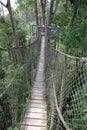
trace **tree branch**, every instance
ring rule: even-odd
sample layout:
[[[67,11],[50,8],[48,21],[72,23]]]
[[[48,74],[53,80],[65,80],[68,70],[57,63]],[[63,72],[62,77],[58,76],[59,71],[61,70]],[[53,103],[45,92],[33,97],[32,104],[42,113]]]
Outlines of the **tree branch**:
[[[53,15],[54,14],[57,12],[59,0],[56,0],[55,6],[53,11]]]
[[[41,4],[44,5],[46,4],[46,0],[41,0]]]
[[[72,16],[70,20],[70,25],[71,27],[77,14],[77,11],[78,9],[75,5],[74,7]]]
[[[0,46],[0,51],[10,51],[22,48],[24,46],[13,46],[15,47],[7,48],[1,48]]]
[[[7,7],[1,0],[0,2],[6,9]]]

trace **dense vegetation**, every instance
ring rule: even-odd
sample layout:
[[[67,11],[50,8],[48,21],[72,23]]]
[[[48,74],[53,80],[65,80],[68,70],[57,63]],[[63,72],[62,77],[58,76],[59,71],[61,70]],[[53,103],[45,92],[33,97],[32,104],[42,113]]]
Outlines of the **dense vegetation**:
[[[75,56],[83,56],[83,57],[87,56],[87,23],[86,25],[87,19],[87,11],[86,4],[87,6],[87,1],[83,0],[77,0],[79,1],[74,0],[74,2],[70,3],[69,1],[63,0],[63,2],[60,2],[58,8],[59,8],[58,13],[54,14],[52,17],[52,21],[53,25],[59,25],[60,29],[59,27],[60,33],[60,47],[62,43],[64,46],[64,48],[66,52]]]
[[[12,10],[12,13],[15,26],[17,40],[18,42],[18,46],[20,47],[16,47],[13,33],[11,20],[9,16],[9,14],[4,14],[3,12],[3,8],[1,8],[2,10],[0,17],[0,129],[3,130],[7,130],[5,129],[12,130],[13,128],[16,130],[18,129],[18,122],[20,122],[24,112],[26,105],[27,98],[29,97],[30,93],[31,79],[31,75],[29,57],[28,57],[30,53],[29,50],[29,33],[30,33],[28,29],[29,27],[29,17],[25,15],[26,11],[25,13],[26,8],[22,7],[22,5],[19,0],[19,4],[16,10]],[[17,52],[20,51],[21,59],[19,64],[17,61]],[[27,11],[30,10],[33,7],[29,6]],[[26,48],[26,52],[25,54],[25,50]],[[32,22],[32,17],[31,20]]]
[[[33,66],[29,59],[30,49],[29,51],[30,39],[31,25],[37,24],[36,25],[44,24],[55,27],[58,26],[57,35],[51,29],[50,36],[50,43],[51,41],[53,45],[55,41],[57,45],[57,48],[69,54],[80,57],[87,57],[87,1],[85,0],[51,0],[50,4],[48,0],[44,0],[39,1],[29,0],[24,1],[17,0],[17,8],[14,10],[12,7],[10,10],[10,6],[9,1],[11,0],[7,0],[7,2],[8,6],[1,3],[0,22],[0,104],[0,129],[7,130],[5,129],[11,130],[12,128],[11,127],[15,128],[15,130],[17,129],[17,126],[20,121],[23,114],[24,108],[25,108],[27,99],[30,93],[31,79],[32,81],[31,72],[31,66]],[[87,113],[83,111],[87,111],[83,106],[82,112],[84,116],[81,118],[86,118],[83,120],[87,120]],[[9,14],[4,14],[3,6],[8,10]],[[12,101],[16,102],[17,105],[15,109],[14,106],[15,105],[11,106],[11,105]],[[14,108],[15,112],[15,114],[12,110],[11,112],[10,107]],[[75,94],[79,95],[79,91],[78,90]],[[9,91],[10,87],[12,89],[10,93],[9,95]],[[16,114],[15,119],[11,117]],[[71,74],[68,78],[72,79],[72,78]],[[2,93],[6,91],[6,93]],[[76,125],[75,123],[75,127],[77,127]],[[54,38],[55,40],[53,43]],[[76,73],[73,74],[76,75]],[[37,61],[37,56],[36,59]],[[13,81],[12,83],[10,82]],[[15,98],[12,97],[14,96]],[[11,126],[10,128],[8,127]]]

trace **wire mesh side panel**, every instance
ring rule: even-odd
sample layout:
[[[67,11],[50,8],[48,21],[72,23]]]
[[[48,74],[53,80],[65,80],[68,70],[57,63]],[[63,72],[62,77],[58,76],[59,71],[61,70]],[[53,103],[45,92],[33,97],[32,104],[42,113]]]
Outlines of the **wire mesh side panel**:
[[[27,99],[29,98],[31,91],[31,87],[33,82],[32,81],[32,77],[34,81],[34,78],[37,70],[38,58],[39,60],[40,43],[40,39],[37,40],[37,41],[28,47],[25,47],[19,48],[21,55],[21,65],[17,65],[13,58],[9,57],[9,52],[7,51],[3,53],[2,62],[5,66],[6,64],[7,69],[5,69],[6,75],[7,76],[3,79],[2,80],[6,80],[2,82],[4,82],[5,83],[1,92],[0,90],[0,128],[1,130],[5,130],[9,127],[12,127],[10,128],[15,129],[15,126],[17,126],[23,117],[25,111],[24,111],[26,107]],[[14,50],[10,50],[10,53],[13,54],[14,54],[15,50],[14,48]],[[10,70],[11,68],[12,65],[14,69],[15,70]],[[12,71],[12,75],[11,72],[8,71]],[[5,68],[4,66],[3,68]],[[7,64],[8,63],[10,64]],[[1,82],[1,79],[0,80]]]
[[[87,128],[87,101],[86,97],[87,91],[87,67],[84,62],[85,61],[81,61],[77,63],[77,65],[76,69],[71,72],[68,72],[68,73],[65,83],[65,94],[64,92],[65,101],[63,107],[62,113],[64,118],[69,126],[73,129],[78,130],[78,129],[81,130],[86,130]],[[68,69],[70,64],[71,66],[73,63],[73,62],[68,64]],[[69,58],[68,60],[70,60],[69,62],[71,61]]]
[[[31,75],[32,79],[31,77],[32,81],[34,81],[36,75],[38,62],[39,60],[40,52],[41,42],[41,38],[39,37],[35,42],[30,45],[29,51],[30,53],[29,52],[30,63]]]
[[[55,50],[50,44],[47,44],[46,49],[46,70],[45,74],[46,76],[45,80],[47,92],[46,93],[47,108],[48,126],[48,130],[62,130],[69,129],[69,128],[73,130],[86,130],[87,128],[87,99],[86,101],[87,95],[87,66],[85,62],[76,58],[70,57],[68,55],[64,55],[64,54],[60,52]],[[56,103],[57,100],[57,105]]]
[[[53,51],[53,48],[50,48],[49,44],[46,43],[46,47],[45,51],[46,49],[45,56],[45,79],[46,91],[46,95],[47,109],[47,125],[48,129],[47,127],[48,130],[52,130],[56,129],[57,117],[58,116],[55,105],[54,96],[53,89],[52,76],[51,78],[52,72],[53,72],[56,77],[55,73],[56,75],[55,71],[56,72],[55,64],[58,64],[56,63],[57,61],[58,56],[56,52]]]

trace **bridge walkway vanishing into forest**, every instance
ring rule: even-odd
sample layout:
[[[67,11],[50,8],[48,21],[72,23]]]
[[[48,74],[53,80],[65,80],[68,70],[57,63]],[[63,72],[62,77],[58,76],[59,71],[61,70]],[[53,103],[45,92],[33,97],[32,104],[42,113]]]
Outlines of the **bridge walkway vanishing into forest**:
[[[42,29],[43,30],[42,35],[44,36],[39,35],[32,37],[36,39],[32,39],[32,43],[29,47],[19,48],[13,48],[9,50],[2,50],[3,55],[7,57],[7,53],[9,58],[9,54],[13,55],[16,50],[16,49],[20,49],[22,61],[22,65],[16,67],[18,68],[14,74],[14,75],[8,86],[5,89],[0,95],[0,130],[7,130],[7,128],[12,127],[9,129],[15,130],[16,128],[15,127],[17,123],[19,123],[19,127],[18,125],[19,130],[87,130],[87,58],[73,57],[75,56],[68,55],[64,53],[59,50],[55,49],[56,47],[52,46],[51,41],[54,41],[49,38],[49,34],[47,34],[51,31],[47,31],[48,27],[44,27],[44,31],[42,27],[38,29],[40,33]],[[10,58],[6,63],[13,63]],[[6,59],[5,57],[3,58]]]
[[[24,118],[23,122],[22,122],[20,130],[46,130],[47,126],[46,127],[47,121],[47,119],[46,114],[47,116],[46,109],[46,103],[44,94],[45,92],[44,77],[44,73],[45,57],[45,38],[44,36],[42,37],[41,46],[40,57],[37,71],[36,78],[34,84],[32,88],[31,97],[31,99],[29,99],[29,104],[28,104],[26,112]]]

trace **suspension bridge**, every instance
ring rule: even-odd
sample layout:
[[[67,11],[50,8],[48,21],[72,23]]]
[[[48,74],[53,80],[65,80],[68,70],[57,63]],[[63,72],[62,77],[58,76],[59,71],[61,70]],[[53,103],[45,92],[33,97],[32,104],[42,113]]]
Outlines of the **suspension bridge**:
[[[31,43],[29,47],[21,48],[17,48],[20,49],[22,53],[22,58],[21,56],[22,61],[20,66],[17,66],[17,69],[10,83],[6,88],[0,95],[0,128],[1,130],[5,130],[9,127],[11,126],[12,130],[14,130],[15,126],[18,120],[19,122],[18,129],[21,130],[86,130],[87,128],[87,66],[86,64],[87,62],[85,58],[74,57],[66,54],[56,49],[51,45],[49,41],[48,28],[46,27],[41,26],[40,28],[39,26],[39,31],[38,35],[33,36],[32,42]],[[20,83],[25,86],[23,87],[17,86],[17,82],[20,82],[15,78],[20,78],[17,73],[22,71],[21,68],[20,70],[22,64],[23,68],[24,66],[23,73],[22,81]],[[28,92],[28,97],[25,96],[26,92]],[[14,52],[15,48],[12,49],[14,50],[9,50]],[[23,107],[23,102],[25,105],[24,109]],[[18,110],[21,109],[21,112]],[[16,81],[16,86],[15,84]],[[26,87],[25,85],[26,82]],[[16,115],[21,115],[19,116]]]

